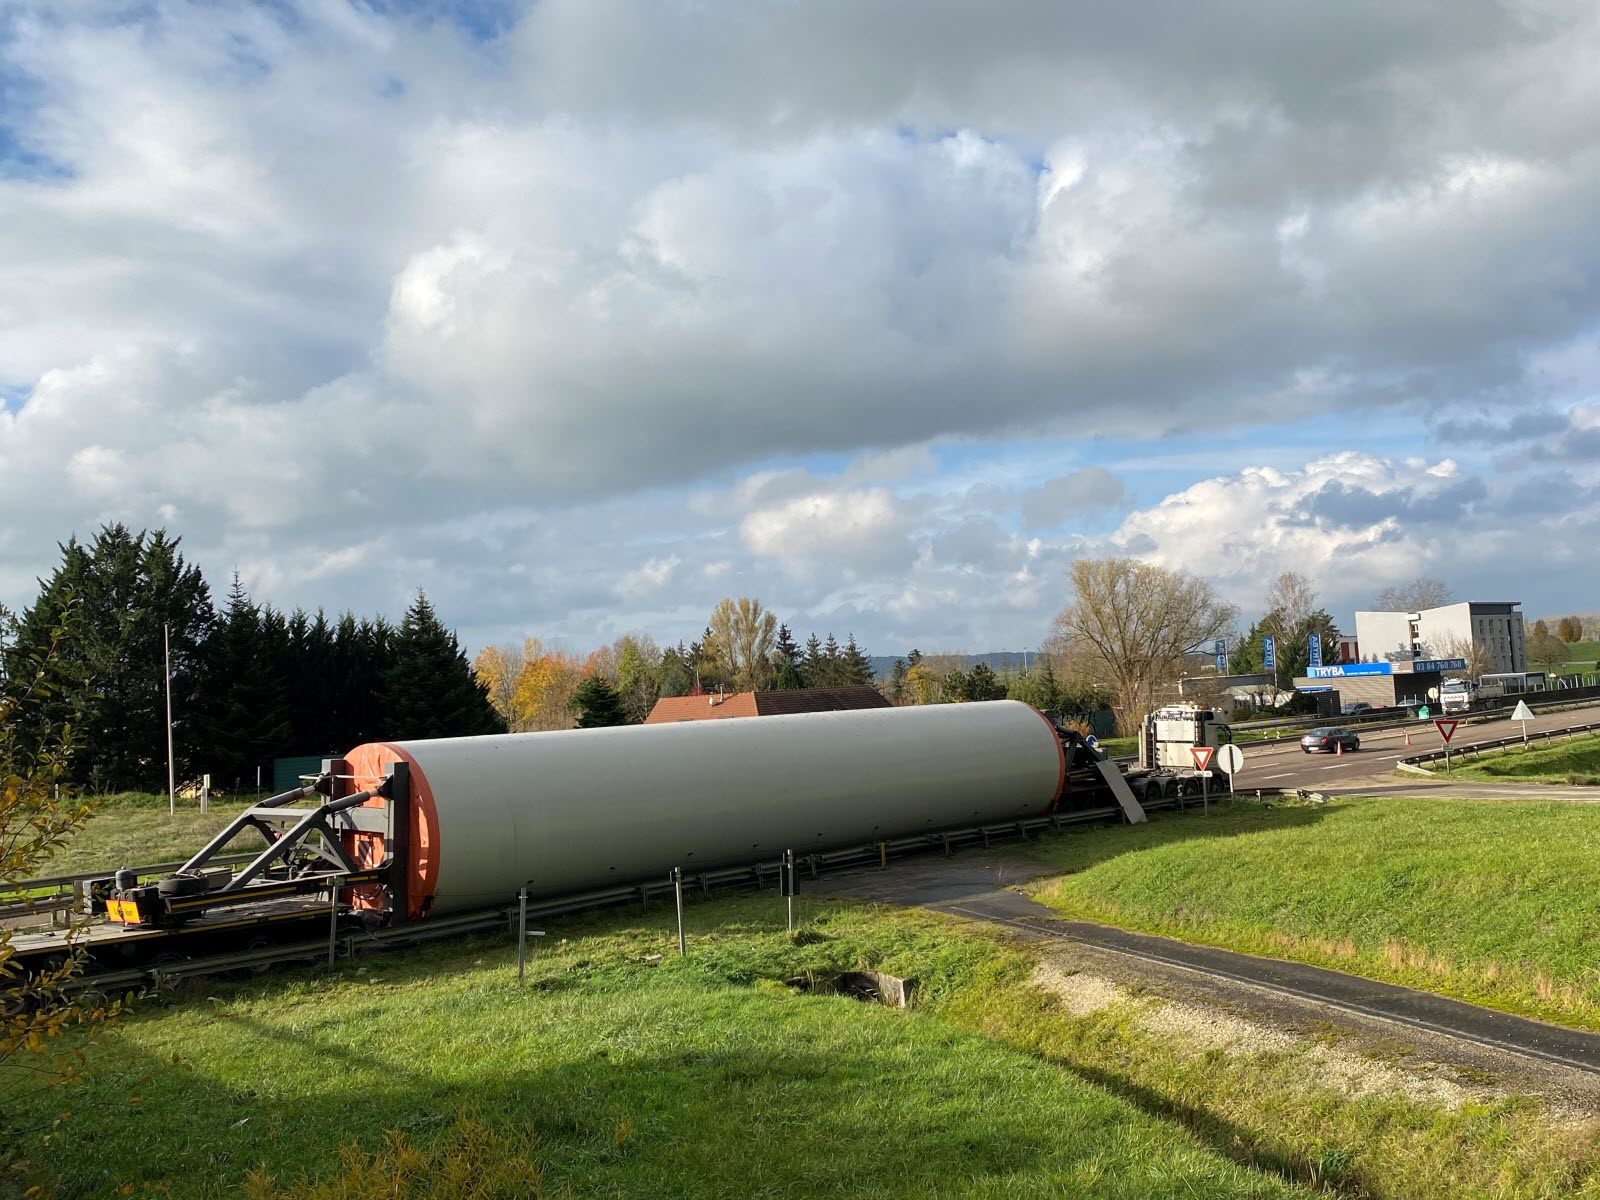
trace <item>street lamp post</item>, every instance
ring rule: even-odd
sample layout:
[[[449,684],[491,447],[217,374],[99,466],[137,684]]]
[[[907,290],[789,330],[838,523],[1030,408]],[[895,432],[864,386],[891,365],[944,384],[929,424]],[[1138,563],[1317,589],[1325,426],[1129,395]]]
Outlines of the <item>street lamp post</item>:
[[[166,716],[166,726],[169,784],[169,815],[175,815],[175,766],[173,746],[173,729],[171,691],[170,645],[170,625],[164,623],[163,634]]]

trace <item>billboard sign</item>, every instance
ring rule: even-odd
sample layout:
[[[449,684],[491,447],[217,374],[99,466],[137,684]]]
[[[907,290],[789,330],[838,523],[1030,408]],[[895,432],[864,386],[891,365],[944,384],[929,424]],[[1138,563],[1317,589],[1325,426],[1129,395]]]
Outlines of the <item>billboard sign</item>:
[[[1308,668],[1309,677],[1319,679],[1393,675],[1393,663],[1356,663]]]

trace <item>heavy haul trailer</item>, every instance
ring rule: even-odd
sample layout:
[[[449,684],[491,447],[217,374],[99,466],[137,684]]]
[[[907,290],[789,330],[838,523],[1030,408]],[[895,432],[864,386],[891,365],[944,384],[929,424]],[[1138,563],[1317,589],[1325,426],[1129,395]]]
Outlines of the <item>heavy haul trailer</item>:
[[[364,745],[333,761],[310,784],[249,808],[178,870],[155,880],[119,870],[86,888],[88,909],[107,918],[90,926],[88,944],[96,966],[117,969],[294,943],[340,931],[386,941],[491,925],[522,888],[549,909],[583,907],[633,896],[677,866],[706,885],[740,879],[792,849],[812,871],[889,853],[955,847],[1069,822],[1122,818],[1140,823],[1149,809],[1181,806],[1199,780],[1159,767],[1129,772],[1025,703],[999,702]],[[62,951],[64,936],[52,933],[13,942],[24,961]],[[237,870],[218,863],[256,833],[267,843]],[[1201,719],[1196,737],[1217,740],[1227,728]]]
[[[444,923],[457,916],[510,905],[523,886],[539,899],[622,890],[680,867],[691,877],[775,859],[787,849],[815,863],[853,848],[1050,819],[1070,802],[1068,778],[1088,778],[1096,755],[1033,708],[1012,700],[986,703],[364,745],[329,763],[312,784],[253,806],[174,873],[156,880],[110,874],[90,889],[90,906],[109,920],[93,928],[92,953],[107,965],[132,965],[160,954],[216,954],[218,946],[313,935],[335,906],[348,927],[374,931]],[[241,869],[216,869],[216,861],[260,834],[267,844]]]

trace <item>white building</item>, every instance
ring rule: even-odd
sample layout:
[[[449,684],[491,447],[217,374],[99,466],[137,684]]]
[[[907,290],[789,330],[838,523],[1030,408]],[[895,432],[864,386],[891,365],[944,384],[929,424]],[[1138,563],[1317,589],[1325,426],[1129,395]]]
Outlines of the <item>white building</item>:
[[[1357,640],[1362,658],[1369,662],[1393,662],[1415,659],[1435,660],[1462,657],[1469,643],[1481,652],[1485,674],[1527,671],[1523,618],[1516,602],[1460,602],[1414,613],[1392,612],[1356,612]]]

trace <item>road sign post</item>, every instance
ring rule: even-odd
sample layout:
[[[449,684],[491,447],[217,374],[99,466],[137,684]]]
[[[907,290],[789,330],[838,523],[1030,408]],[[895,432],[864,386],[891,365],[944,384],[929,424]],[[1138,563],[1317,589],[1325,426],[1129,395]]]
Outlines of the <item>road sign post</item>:
[[[1235,774],[1243,768],[1244,758],[1242,750],[1236,745],[1231,743],[1221,747],[1216,756],[1216,761],[1218,766],[1228,778],[1230,799],[1235,793]]]
[[[1525,746],[1529,743],[1527,721],[1534,719],[1534,715],[1525,700],[1519,700],[1511,718],[1521,723],[1522,734]]]
[[[1434,722],[1445,744],[1447,774],[1452,773],[1451,752],[1451,740],[1460,721],[1454,719],[1439,718]]]
[[[1208,814],[1209,808],[1209,780],[1210,776],[1209,767],[1216,751],[1212,747],[1204,746],[1191,747],[1191,753],[1196,769],[1200,772],[1202,783],[1203,813]]]

